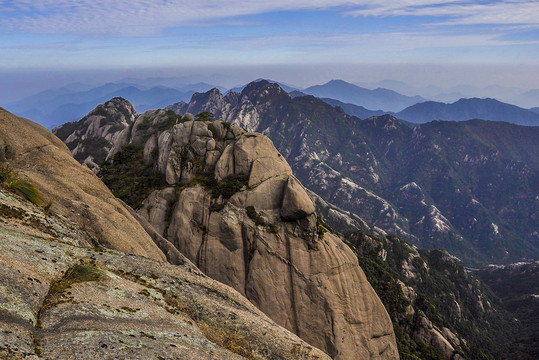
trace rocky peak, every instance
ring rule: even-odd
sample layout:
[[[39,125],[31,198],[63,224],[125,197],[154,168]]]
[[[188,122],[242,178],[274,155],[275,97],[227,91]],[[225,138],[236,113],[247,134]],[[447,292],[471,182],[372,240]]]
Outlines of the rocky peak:
[[[263,102],[275,97],[291,97],[276,83],[272,83],[266,80],[262,80],[258,81],[254,81],[250,83],[245,87],[241,93],[242,98],[246,98],[255,104]]]
[[[187,112],[187,109],[189,105],[185,102],[184,101],[180,101],[180,102],[175,103],[166,107],[165,109],[167,110],[171,110],[178,114],[183,114]]]
[[[193,94],[189,105],[186,110],[187,113],[195,114],[199,113],[203,111],[207,111],[212,113],[219,118],[222,109],[224,105],[224,101],[223,96],[217,88],[214,88],[204,93],[197,93]]]
[[[166,263],[164,256],[125,204],[117,200],[92,172],[75,161],[64,144],[44,128],[25,119],[18,118],[0,109],[1,168],[12,168],[20,179],[34,185],[45,199],[53,202],[44,207],[33,205],[3,182],[0,188],[0,354],[1,359],[72,359],[82,357],[96,359],[142,359],[187,358],[197,360],[224,359],[295,359],[329,360],[328,356],[275,323],[233,289],[207,277],[184,257],[174,265]]]
[[[134,106],[128,101],[120,97],[115,97],[89,112],[87,116],[76,122],[72,122],[64,124],[51,131],[62,140],[67,145],[75,159],[88,166],[91,170],[95,172],[99,171],[99,166],[105,159],[113,144],[123,129],[133,123],[136,116],[136,112]]]
[[[141,201],[137,213],[207,275],[234,288],[275,321],[336,359],[364,358],[393,359],[398,356],[388,315],[365,278],[355,256],[339,237],[329,232],[317,220],[314,205],[301,184],[293,175],[289,165],[270,140],[261,134],[249,133],[224,121],[195,121],[191,116],[177,117],[167,130],[158,130],[162,110],[139,117],[125,133],[124,144],[103,169],[103,178],[113,190],[129,192],[120,186],[129,163],[121,163],[128,150],[156,172],[163,182]]]

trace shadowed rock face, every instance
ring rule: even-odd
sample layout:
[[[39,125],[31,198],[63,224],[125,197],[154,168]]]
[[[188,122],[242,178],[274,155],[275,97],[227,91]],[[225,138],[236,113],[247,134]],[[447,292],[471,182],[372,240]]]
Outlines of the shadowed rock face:
[[[221,121],[207,122],[182,120],[167,131],[151,131],[159,127],[161,116],[159,112],[148,112],[122,133],[114,147],[121,156],[121,145],[134,144],[144,149],[144,158],[154,162],[156,168],[166,179],[167,186],[156,190],[146,199],[138,212],[200,269],[211,277],[233,287],[275,321],[336,359],[394,359],[398,357],[392,326],[385,309],[367,281],[353,253],[339,238],[318,226],[312,202],[284,159],[266,136],[246,132]],[[147,152],[154,152],[155,157],[147,157]],[[140,126],[145,117],[148,126]]]
[[[72,122],[64,124],[51,131],[62,140],[67,145],[75,159],[82,163],[87,165],[92,171],[99,172],[99,166],[105,159],[113,144],[116,140],[121,131],[134,121],[136,114],[134,106],[126,100],[117,96],[103,104],[99,105],[86,116],[77,122]]]
[[[66,146],[57,138],[44,128],[26,119],[17,117],[0,108],[0,160],[8,163],[23,178],[30,180],[42,193],[45,201],[52,201],[51,210],[66,217],[85,229],[94,244],[159,260],[166,260],[165,256],[124,204],[112,195],[110,191],[86,166],[82,166],[74,159]]]

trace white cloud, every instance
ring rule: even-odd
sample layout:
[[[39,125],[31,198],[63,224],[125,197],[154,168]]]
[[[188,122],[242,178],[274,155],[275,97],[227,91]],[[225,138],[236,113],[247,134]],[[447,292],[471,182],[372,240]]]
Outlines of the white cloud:
[[[216,20],[286,10],[316,10],[332,8],[341,9],[345,15],[383,17],[392,16],[436,16],[451,17],[442,24],[539,24],[539,3],[535,1],[504,1],[488,4],[478,4],[472,1],[456,0],[406,0],[402,1],[384,0],[379,1],[365,0],[276,0],[272,1],[262,0],[247,1],[243,0],[201,0],[195,1],[189,0],[17,0],[13,1],[0,1],[0,25],[9,31],[18,32],[48,34],[83,34],[142,35],[159,35],[163,29],[185,25],[199,25]]]
[[[449,2],[445,4],[440,3],[436,4],[424,4],[421,6],[403,3],[402,5],[392,4],[378,6],[367,9],[354,10],[346,12],[350,15],[357,16],[374,16],[378,17],[397,16],[419,16],[442,17],[450,17],[451,20],[439,23],[447,25],[458,24],[476,25],[485,24],[530,24],[539,25],[539,2],[535,1],[502,1],[493,3],[483,3],[469,2],[463,3]]]

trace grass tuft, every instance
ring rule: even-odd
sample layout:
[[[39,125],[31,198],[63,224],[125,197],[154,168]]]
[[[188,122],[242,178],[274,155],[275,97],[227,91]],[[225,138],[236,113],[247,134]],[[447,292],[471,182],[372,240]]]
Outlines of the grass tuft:
[[[9,189],[22,195],[31,202],[35,205],[40,205],[44,202],[39,191],[35,185],[28,181],[19,178],[17,173],[7,164],[0,164],[0,183],[6,185]]]

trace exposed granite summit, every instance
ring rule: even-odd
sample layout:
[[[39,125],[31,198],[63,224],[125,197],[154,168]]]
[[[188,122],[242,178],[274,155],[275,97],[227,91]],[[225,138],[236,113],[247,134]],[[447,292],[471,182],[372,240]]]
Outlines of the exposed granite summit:
[[[143,203],[137,213],[144,218],[207,275],[236,289],[275,321],[336,359],[393,359],[398,357],[391,322],[383,306],[367,281],[352,251],[336,236],[317,223],[314,205],[303,186],[294,176],[284,157],[279,154],[269,139],[261,134],[249,133],[224,121],[203,122],[183,118],[168,129],[160,131],[163,115],[157,111],[143,114],[121,134],[115,148],[121,149],[123,145],[144,149],[142,156],[153,161],[154,167],[167,180],[164,188],[156,189]],[[146,157],[149,152],[155,153],[154,157]],[[114,155],[122,158],[121,150]]]

